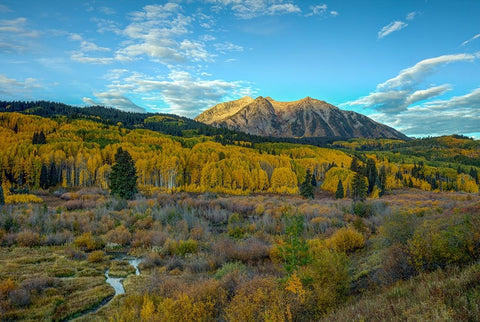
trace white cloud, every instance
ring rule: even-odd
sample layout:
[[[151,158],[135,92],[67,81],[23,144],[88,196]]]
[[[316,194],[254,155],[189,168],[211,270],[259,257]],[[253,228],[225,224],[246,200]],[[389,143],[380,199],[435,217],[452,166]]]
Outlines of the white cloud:
[[[289,3],[290,4],[275,4],[269,7],[267,12],[271,15],[283,14],[296,13],[300,13],[301,9],[297,6]]]
[[[101,7],[97,10],[107,15],[113,15],[117,12],[112,8],[108,7],[104,6],[105,7]]]
[[[378,121],[392,126],[408,135],[415,136],[437,135],[460,134],[469,135],[480,132],[480,87],[465,95],[453,97],[447,100],[438,100],[425,103],[419,106],[412,107],[405,111],[397,115],[393,115],[382,113],[370,116]]]
[[[7,6],[3,5],[0,4],[0,13],[4,13],[11,12],[11,11]]]
[[[311,11],[307,16],[318,15],[322,15],[326,13],[327,9],[327,5],[325,4],[321,4],[319,5],[311,6],[309,7]]]
[[[124,111],[133,112],[145,112],[145,108],[139,106],[134,103],[120,92],[112,91],[106,92],[94,93],[95,97],[97,98],[98,102],[90,98],[86,97],[82,99],[85,104],[90,105],[101,105],[109,107],[114,107]]]
[[[167,3],[163,5],[150,5],[144,6],[142,11],[136,11],[131,14],[133,20],[137,21],[150,20],[160,20],[165,19],[170,17],[174,14],[182,10],[182,8],[179,4],[175,3]]]
[[[409,106],[409,105],[435,97],[442,95],[447,92],[451,90],[451,86],[447,84],[439,86],[437,86],[422,90],[418,90],[414,92],[407,97],[405,101],[405,106]]]
[[[173,113],[191,117],[198,115],[204,110],[212,106],[225,99],[232,99],[247,95],[251,95],[253,91],[246,83],[238,81],[228,81],[216,79],[204,79],[210,75],[195,76],[184,70],[172,70],[165,79],[154,78],[138,73],[132,73],[127,76],[123,70],[113,70],[110,74],[116,75],[108,87],[108,91],[101,93],[95,93],[95,97],[103,104],[107,104],[111,106],[124,108],[128,104],[123,99],[133,95],[141,95],[143,101],[148,101],[150,107],[153,107],[152,102],[156,102],[156,109],[163,112]],[[92,101],[83,99],[91,105]],[[164,102],[164,105],[158,105]]]
[[[395,77],[377,86],[378,89],[401,87],[401,88],[413,86],[424,80],[428,76],[434,73],[439,66],[460,61],[472,61],[477,57],[472,54],[455,54],[453,55],[444,55],[423,60],[413,66],[403,70]]]
[[[87,56],[82,52],[73,52],[70,57],[73,61],[76,61],[81,63],[96,64],[103,65],[110,64],[114,62],[114,59],[110,57],[91,57]]]
[[[20,94],[24,95],[29,93],[31,90],[41,88],[41,86],[36,79],[32,78],[26,78],[23,82],[12,78],[8,78],[5,74],[0,74],[0,94],[10,96],[14,96]]]
[[[407,14],[405,19],[410,21],[414,19],[416,19],[414,18],[420,14],[420,13],[416,11],[412,11],[414,12],[411,12]]]
[[[332,10],[331,12],[330,10],[330,14],[334,17],[338,16],[340,14],[336,11]]]
[[[216,13],[223,9],[228,8],[234,12],[234,15],[242,19],[250,19],[261,16],[270,15],[279,15],[296,13],[300,13],[302,11],[298,6],[291,2],[285,3],[281,0],[204,0],[208,3],[215,4],[212,8]]]
[[[409,25],[401,21],[394,21],[389,24],[383,27],[378,33],[378,39],[381,39],[390,34],[396,31],[398,31],[408,26]]]
[[[218,43],[214,44],[215,49],[221,53],[224,54],[228,52],[240,52],[244,50],[245,49],[241,46],[234,44],[230,42],[224,42],[222,43]]]
[[[476,35],[469,39],[465,41],[460,45],[463,46],[464,46],[473,41],[476,39],[480,38],[480,34],[476,34]]]
[[[21,53],[32,47],[32,39],[40,37],[41,32],[27,28],[28,23],[26,18],[21,17],[16,19],[8,20],[4,19],[0,20],[0,52]]]
[[[342,106],[361,106],[369,108],[373,108],[383,113],[391,115],[399,113],[406,110],[410,106],[418,102],[442,95],[452,88],[447,84],[425,88],[421,88],[427,77],[437,72],[439,67],[455,62],[463,61],[472,62],[477,57],[476,54],[457,54],[455,55],[447,55],[426,59],[419,62],[413,66],[403,70],[396,76],[378,85],[375,91],[366,96],[353,101],[342,104]]]

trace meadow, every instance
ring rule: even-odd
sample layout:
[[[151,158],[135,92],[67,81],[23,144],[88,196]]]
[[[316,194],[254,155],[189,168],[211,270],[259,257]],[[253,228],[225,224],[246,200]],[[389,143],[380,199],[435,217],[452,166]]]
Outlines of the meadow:
[[[394,190],[380,198],[370,199],[355,208],[351,200],[333,198],[328,194],[317,190],[313,201],[290,195],[266,194],[233,196],[210,193],[161,193],[128,201],[110,197],[106,191],[96,188],[86,188],[63,192],[37,194],[45,203],[6,205],[0,211],[0,308],[3,320],[63,320],[78,317],[80,321],[211,321],[244,321],[273,320],[277,321],[348,320],[479,320],[480,272],[478,264],[480,239],[480,195],[456,192],[427,192],[416,189]],[[112,297],[115,293],[105,280],[106,269],[124,278],[125,294]],[[141,259],[139,276],[118,254],[129,254]]]

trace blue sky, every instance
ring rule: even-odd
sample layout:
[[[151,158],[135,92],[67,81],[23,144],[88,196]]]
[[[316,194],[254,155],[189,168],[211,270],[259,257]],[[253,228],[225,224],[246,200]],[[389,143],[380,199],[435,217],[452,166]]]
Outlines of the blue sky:
[[[280,101],[296,100],[308,96],[327,101],[344,109],[360,112],[413,136],[439,135],[456,133],[480,137],[480,1],[464,1],[312,1],[265,0],[135,1],[59,1],[3,0],[0,5],[0,100],[52,100],[80,106],[100,104],[132,111],[166,112],[193,117],[217,103],[246,96],[269,96]]]

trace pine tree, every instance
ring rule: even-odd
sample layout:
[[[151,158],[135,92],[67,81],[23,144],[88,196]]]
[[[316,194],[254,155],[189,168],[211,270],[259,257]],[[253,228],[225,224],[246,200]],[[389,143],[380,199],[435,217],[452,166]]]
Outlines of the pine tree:
[[[341,180],[339,179],[336,192],[335,194],[335,198],[337,199],[341,199],[344,198],[344,190],[343,185]]]
[[[131,156],[128,152],[123,150],[122,148],[118,148],[117,152],[115,156],[115,163],[112,167],[112,171],[109,178],[110,180],[110,189],[112,194],[124,199],[133,199],[134,195],[138,192],[137,183],[137,178],[135,166],[134,162]]]
[[[46,166],[43,164],[42,164],[40,176],[40,187],[43,189],[47,189],[49,186],[48,170]]]
[[[1,180],[0,182],[0,206],[4,205],[5,203],[5,198],[3,188],[1,184]]]
[[[314,197],[314,187],[312,184],[312,175],[309,169],[308,169],[306,173],[305,181],[301,184],[300,189],[300,194],[306,199],[313,199]]]
[[[358,159],[355,155],[352,159],[350,166],[350,170],[354,171],[355,172],[360,172],[361,168],[358,162],[360,161]]]
[[[352,184],[352,198],[354,202],[360,201],[364,201],[366,200],[367,192],[367,187],[364,176],[358,173],[356,173],[353,179]]]
[[[374,160],[369,158],[364,169],[364,174],[367,178],[368,179],[368,183],[367,194],[370,195],[373,190],[374,187],[378,176],[378,172],[376,168],[376,165]]]

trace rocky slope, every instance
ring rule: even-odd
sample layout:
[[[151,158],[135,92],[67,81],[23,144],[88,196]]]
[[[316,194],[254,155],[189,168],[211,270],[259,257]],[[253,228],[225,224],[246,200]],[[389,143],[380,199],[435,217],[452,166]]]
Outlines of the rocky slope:
[[[238,100],[219,104],[207,110],[194,119],[200,122],[218,127],[223,127],[256,135],[279,137],[292,137],[296,138],[309,137],[327,137],[332,138],[336,137],[349,138],[359,137],[370,138],[380,138],[409,139],[405,135],[392,128],[374,121],[366,116],[355,112],[342,110],[326,102],[307,97],[298,101],[288,102],[278,102],[269,97],[259,97],[255,98],[245,97]]]

